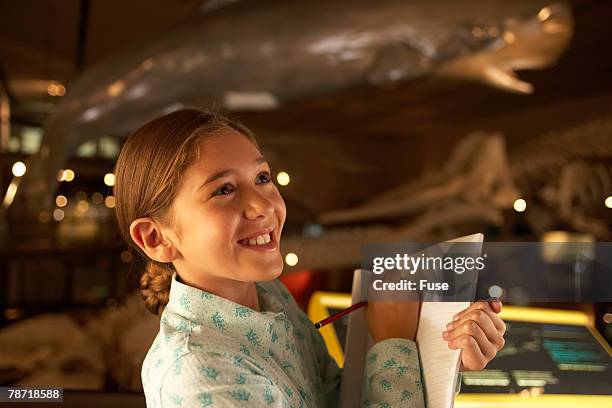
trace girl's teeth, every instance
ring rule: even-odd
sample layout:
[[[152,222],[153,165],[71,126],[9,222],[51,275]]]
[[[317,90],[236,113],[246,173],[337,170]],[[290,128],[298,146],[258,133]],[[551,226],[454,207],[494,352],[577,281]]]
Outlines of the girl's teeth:
[[[270,234],[264,234],[244,241],[250,245],[263,245],[269,243],[271,240]]]

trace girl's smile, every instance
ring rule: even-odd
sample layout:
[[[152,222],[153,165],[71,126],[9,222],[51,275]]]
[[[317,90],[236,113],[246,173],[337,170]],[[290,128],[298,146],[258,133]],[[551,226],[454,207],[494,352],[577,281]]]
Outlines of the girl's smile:
[[[270,252],[274,251],[278,249],[277,241],[275,237],[275,227],[271,227],[262,230],[253,234],[249,235],[245,238],[238,240],[238,244],[248,249],[256,250],[261,251]]]

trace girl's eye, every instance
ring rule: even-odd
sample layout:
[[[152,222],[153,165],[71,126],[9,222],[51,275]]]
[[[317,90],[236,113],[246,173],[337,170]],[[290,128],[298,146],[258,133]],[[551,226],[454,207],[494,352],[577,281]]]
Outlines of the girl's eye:
[[[272,182],[270,173],[266,171],[265,171],[261,173],[260,173],[258,177],[261,181],[263,179],[263,182],[261,183],[266,184]],[[263,176],[263,178],[262,178],[261,176]]]
[[[234,187],[231,184],[227,183],[218,188],[213,194],[213,196],[220,195],[227,195],[232,192],[234,191]]]
[[[222,195],[227,195],[231,193],[235,190],[232,184],[228,183],[226,183],[217,189],[213,194],[213,196]],[[271,182],[272,181],[270,173],[266,171],[264,171],[258,175],[258,181],[261,180],[260,184],[267,184]]]

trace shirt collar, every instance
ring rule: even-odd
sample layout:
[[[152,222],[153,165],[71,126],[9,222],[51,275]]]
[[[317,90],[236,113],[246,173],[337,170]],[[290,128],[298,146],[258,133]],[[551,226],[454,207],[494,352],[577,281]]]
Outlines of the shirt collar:
[[[218,329],[232,323],[246,323],[242,320],[247,317],[251,325],[265,325],[272,321],[276,321],[285,319],[284,307],[278,298],[271,293],[268,282],[256,283],[260,312],[209,292],[185,284],[177,280],[177,273],[173,272],[168,303],[165,309],[169,312],[177,314],[194,323],[204,325],[213,325],[214,328]],[[217,316],[216,320],[213,316]]]

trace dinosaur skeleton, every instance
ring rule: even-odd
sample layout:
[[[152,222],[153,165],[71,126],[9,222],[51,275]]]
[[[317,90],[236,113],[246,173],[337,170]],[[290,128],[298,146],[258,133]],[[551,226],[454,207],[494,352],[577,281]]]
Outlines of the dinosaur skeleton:
[[[541,208],[535,208],[537,217],[530,217],[530,225],[540,234],[560,222],[565,223],[568,227],[591,234],[602,239],[610,239],[610,219],[603,214],[606,210],[603,204],[604,199],[612,193],[612,119],[593,121],[574,128],[559,132],[554,132],[537,139],[514,152],[511,157],[511,171],[520,189],[534,197],[533,203]],[[585,213],[589,212],[600,215],[590,216]]]
[[[563,132],[543,136],[515,151],[508,160],[503,137],[499,134],[476,133],[468,136],[458,144],[448,161],[439,171],[385,193],[356,207],[325,213],[319,216],[319,222],[331,226],[318,237],[286,237],[281,246],[284,252],[293,252],[299,255],[299,264],[286,270],[309,268],[320,269],[355,267],[359,265],[361,245],[374,242],[414,241],[435,242],[492,225],[502,225],[504,221],[504,210],[510,209],[517,198],[525,196],[530,204],[525,218],[534,231],[541,234],[562,222],[571,228],[605,239],[610,237],[609,219],[601,219],[585,214],[585,209],[603,208],[603,199],[612,192],[612,120],[599,120]],[[349,223],[361,226],[337,226]],[[393,220],[397,225],[388,225]]]

